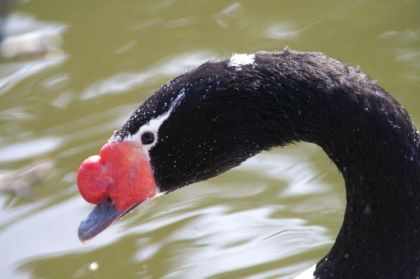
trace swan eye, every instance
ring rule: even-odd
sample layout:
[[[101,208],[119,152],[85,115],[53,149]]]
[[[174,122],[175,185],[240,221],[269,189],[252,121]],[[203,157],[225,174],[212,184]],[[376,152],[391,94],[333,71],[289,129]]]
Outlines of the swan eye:
[[[141,140],[144,145],[146,145],[150,144],[154,142],[155,138],[154,134],[151,132],[144,132],[141,137]]]

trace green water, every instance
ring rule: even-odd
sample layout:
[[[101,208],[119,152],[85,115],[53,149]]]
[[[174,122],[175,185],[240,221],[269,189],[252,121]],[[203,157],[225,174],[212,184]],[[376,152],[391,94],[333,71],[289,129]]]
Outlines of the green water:
[[[313,264],[328,251],[340,226],[344,205],[343,182],[334,166],[315,145],[300,144],[263,153],[224,175],[183,189],[146,203],[90,242],[83,244],[78,241],[76,233],[79,222],[92,208],[79,196],[75,182],[75,171],[82,160],[98,151],[115,129],[121,126],[138,104],[170,78],[208,59],[226,57],[235,52],[251,52],[259,50],[280,50],[287,46],[293,49],[324,52],[345,62],[358,65],[403,104],[419,127],[420,123],[420,1],[255,1],[122,1],[41,0],[17,2],[12,13],[44,23],[40,28],[60,27],[62,39],[61,50],[44,55],[0,60],[0,175],[0,187],[19,186],[19,180],[28,182],[22,191],[0,191],[0,275],[4,278],[289,278]],[[21,173],[46,163],[48,167],[37,179],[29,178]]]

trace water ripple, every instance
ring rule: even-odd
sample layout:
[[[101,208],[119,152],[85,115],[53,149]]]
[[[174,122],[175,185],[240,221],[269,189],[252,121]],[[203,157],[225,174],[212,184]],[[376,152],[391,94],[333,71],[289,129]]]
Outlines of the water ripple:
[[[35,157],[51,152],[57,149],[61,145],[62,141],[60,138],[52,137],[46,137],[42,138],[32,139],[25,141],[21,142],[7,145],[0,147],[0,163],[3,163],[16,161]]]
[[[107,94],[113,94],[129,90],[137,87],[155,78],[164,76],[167,77],[173,76],[187,70],[208,60],[215,56],[214,52],[206,51],[196,51],[182,54],[156,65],[145,71],[136,73],[120,73],[100,81],[98,81],[91,85],[81,94],[80,98],[83,100],[94,98]]]

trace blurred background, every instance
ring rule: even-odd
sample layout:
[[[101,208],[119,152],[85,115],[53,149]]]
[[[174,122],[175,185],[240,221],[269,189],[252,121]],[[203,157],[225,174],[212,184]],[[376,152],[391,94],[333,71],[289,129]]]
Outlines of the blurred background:
[[[78,224],[92,208],[79,196],[75,182],[75,172],[82,160],[98,151],[115,129],[121,126],[137,105],[171,78],[207,60],[227,57],[236,52],[250,53],[259,50],[281,50],[287,46],[293,49],[308,51],[320,51],[353,65],[358,65],[405,106],[420,128],[420,2],[416,0],[386,1],[280,1],[128,0],[122,1],[100,0],[62,0],[14,1],[0,0],[0,248],[0,275],[4,278],[289,278],[315,263],[329,250],[340,226],[345,205],[343,181],[334,166],[317,146],[302,143],[261,154],[222,176],[194,185],[146,203],[88,243],[81,244],[77,237]]]

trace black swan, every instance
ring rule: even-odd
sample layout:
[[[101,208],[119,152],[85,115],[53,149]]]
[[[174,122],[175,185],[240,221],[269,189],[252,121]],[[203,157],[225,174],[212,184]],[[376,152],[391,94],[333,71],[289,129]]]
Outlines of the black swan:
[[[235,54],[230,59],[207,62],[167,83],[138,107],[121,129],[117,130],[96,156],[92,156],[83,162],[79,168],[77,180],[81,195],[89,202],[97,204],[95,208],[79,227],[79,239],[84,240],[92,238],[141,202],[192,183],[213,177],[238,165],[248,158],[264,150],[298,141],[306,141],[319,145],[337,166],[345,180],[347,205],[342,226],[335,243],[329,252],[309,274],[315,278],[420,278],[420,136],[405,110],[395,99],[357,68],[344,64],[321,53],[301,52],[286,50],[282,52],[258,52],[254,54]]]

